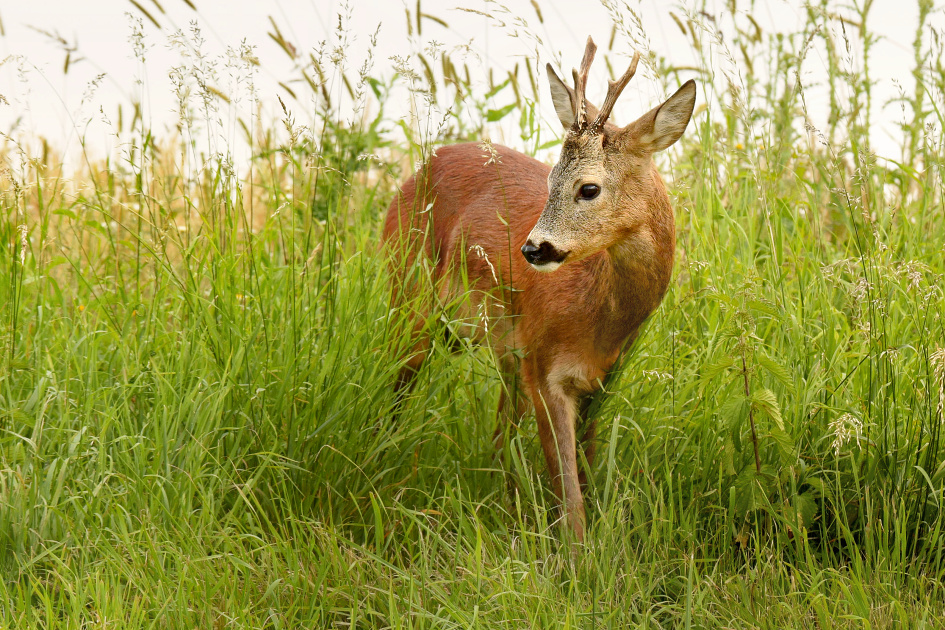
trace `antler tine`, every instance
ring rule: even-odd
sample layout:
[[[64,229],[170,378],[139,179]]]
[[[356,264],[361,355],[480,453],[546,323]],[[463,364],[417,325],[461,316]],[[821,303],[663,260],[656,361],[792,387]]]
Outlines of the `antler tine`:
[[[572,127],[574,131],[580,131],[587,125],[586,100],[585,92],[586,90],[587,78],[591,64],[594,58],[597,48],[590,35],[587,40],[585,51],[580,66],[580,71],[574,70],[572,72],[575,85],[575,92],[577,100],[576,106],[576,115]]]
[[[622,77],[616,81],[608,81],[608,91],[605,100],[593,125],[597,130],[601,129],[607,120],[618,98],[635,73],[640,56],[639,52],[635,52],[633,58],[629,67]]]

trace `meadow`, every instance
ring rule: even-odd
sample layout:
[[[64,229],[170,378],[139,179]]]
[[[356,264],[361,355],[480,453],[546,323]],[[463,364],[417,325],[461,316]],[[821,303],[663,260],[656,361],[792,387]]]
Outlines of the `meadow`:
[[[865,27],[870,4],[842,7],[826,1],[809,7],[807,27],[793,34],[765,33],[743,13],[717,22],[696,11],[677,18],[703,65],[679,69],[645,46],[641,66],[670,92],[689,77],[699,80],[698,110],[680,144],[658,159],[677,213],[677,258],[670,290],[596,406],[601,448],[588,480],[588,541],[575,557],[564,539],[534,425],[525,421],[497,454],[493,441],[501,374],[487,348],[438,342],[396,417],[394,385],[406,342],[404,308],[391,308],[388,265],[378,243],[384,213],[397,187],[436,146],[461,140],[485,141],[496,124],[513,122],[518,134],[502,142],[528,153],[553,156],[557,136],[539,59],[529,59],[483,94],[470,91],[469,73],[483,72],[436,48],[354,69],[345,66],[343,19],[333,46],[309,53],[282,38],[300,73],[279,119],[241,119],[237,133],[253,150],[250,162],[234,164],[226,149],[200,140],[233,95],[220,90],[220,67],[189,56],[178,75],[179,135],[156,138],[134,111],[118,124],[126,146],[121,159],[93,160],[69,173],[51,146],[30,154],[6,135],[0,146],[0,628],[941,628],[945,622],[945,443],[945,254],[945,74],[941,34],[926,25],[932,3],[920,2],[911,93],[901,93],[901,156],[877,156],[871,149],[868,111],[875,107],[868,65],[852,67],[850,47],[868,50],[876,35]],[[830,118],[822,129],[810,123],[800,67],[812,49],[824,50]],[[252,96],[253,50],[243,47],[226,61]],[[397,85],[407,87],[413,116],[389,117],[384,107]],[[614,38],[634,38],[634,13],[618,7]],[[313,103],[310,122],[299,123],[304,101]],[[725,68],[715,67],[710,48],[727,56]],[[434,325],[456,325],[447,308]]]

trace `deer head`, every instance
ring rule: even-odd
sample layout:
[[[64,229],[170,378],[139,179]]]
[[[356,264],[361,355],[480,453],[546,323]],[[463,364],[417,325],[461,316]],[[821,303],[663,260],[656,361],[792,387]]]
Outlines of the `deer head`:
[[[597,48],[589,36],[579,71],[573,71],[574,89],[568,88],[548,63],[547,68],[552,98],[558,117],[567,131],[562,146],[560,158],[548,177],[548,201],[521,251],[533,268],[542,271],[553,271],[562,264],[587,257],[630,237],[645,225],[651,212],[653,196],[661,190],[652,163],[651,155],[670,146],[680,138],[690,120],[695,101],[695,82],[688,81],[666,101],[627,126],[619,127],[608,120],[619,95],[634,75],[640,55],[635,54],[628,70],[616,81],[610,81],[606,98],[600,110],[589,103],[585,96],[587,76]]]

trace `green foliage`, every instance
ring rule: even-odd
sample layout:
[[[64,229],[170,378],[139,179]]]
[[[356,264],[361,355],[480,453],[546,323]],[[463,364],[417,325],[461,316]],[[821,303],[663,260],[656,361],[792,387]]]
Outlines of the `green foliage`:
[[[433,353],[400,406],[393,391],[410,325],[404,309],[391,308],[388,269],[378,244],[382,217],[396,186],[435,145],[453,138],[480,139],[490,122],[518,121],[522,148],[534,152],[556,143],[542,134],[532,58],[484,97],[469,93],[468,70],[442,52],[394,62],[396,75],[343,80],[352,97],[377,98],[377,115],[354,117],[326,97],[333,62],[298,57],[300,81],[320,103],[312,122],[297,124],[291,102],[270,129],[248,133],[255,157],[245,166],[196,153],[194,137],[161,149],[146,131],[131,139],[128,162],[91,169],[74,189],[47,163],[5,161],[0,233],[0,627],[518,627],[938,627],[943,605],[945,326],[942,141],[925,123],[941,119],[942,69],[920,31],[916,51],[918,84],[900,163],[874,159],[863,113],[871,102],[869,75],[843,71],[830,25],[833,4],[810,5],[802,33],[768,36],[737,10],[725,25],[678,17],[701,57],[704,77],[714,71],[707,47],[730,45],[733,73],[724,80],[699,82],[708,108],[698,112],[678,150],[662,158],[678,215],[677,273],[668,294],[595,408],[602,445],[588,481],[589,542],[575,558],[559,540],[555,504],[534,427],[527,423],[496,453],[492,437],[500,380],[489,350],[434,339]],[[807,129],[801,67],[815,40],[827,51],[832,114],[827,130]],[[391,121],[381,108],[399,81],[430,119]],[[650,59],[665,82],[683,73]],[[407,24],[432,20],[417,4]],[[854,35],[865,48],[874,36],[863,28]],[[298,50],[275,30],[288,55]],[[856,9],[864,25],[869,3]]]

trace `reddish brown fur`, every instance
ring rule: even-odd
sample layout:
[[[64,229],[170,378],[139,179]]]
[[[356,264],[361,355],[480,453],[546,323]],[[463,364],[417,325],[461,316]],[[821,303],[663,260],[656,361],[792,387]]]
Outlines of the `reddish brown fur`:
[[[463,261],[478,304],[489,294],[490,343],[509,368],[513,349],[525,353],[519,371],[523,389],[535,407],[545,453],[559,496],[558,467],[559,458],[545,405],[576,404],[579,397],[595,392],[627,341],[635,337],[639,325],[659,304],[671,276],[675,243],[674,217],[661,179],[649,158],[641,161],[640,172],[626,175],[638,178],[637,193],[646,197],[651,211],[645,223],[613,247],[545,274],[533,269],[519,252],[546,204],[549,166],[511,149],[495,145],[497,159],[491,164],[487,153],[475,144],[460,144],[441,148],[425,167],[406,182],[388,210],[384,233],[385,243],[405,247],[412,259],[418,243],[426,243],[426,253],[435,263],[435,281],[443,302],[461,289],[455,280]],[[416,369],[422,361],[428,340],[419,339],[407,370]],[[407,267],[394,261],[394,272],[403,275]],[[488,262],[471,248],[474,244],[484,249]],[[575,451],[560,454],[560,458],[576,458]],[[483,325],[473,334],[481,339],[485,335]],[[550,396],[547,392],[559,390],[565,396]],[[490,261],[501,283],[494,282]],[[567,500],[580,502],[579,492]]]
[[[690,80],[666,101],[623,129],[607,121],[607,113],[636,67],[638,55],[621,81],[611,83],[601,115],[584,97],[586,77],[596,49],[589,37],[580,73],[575,72],[576,90],[566,87],[548,65],[550,87],[556,112],[567,133],[554,169],[511,149],[464,144],[441,148],[404,186],[388,210],[384,235],[395,273],[394,303],[411,306],[415,338],[398,386],[405,385],[422,362],[429,346],[425,323],[445,311],[470,337],[490,343],[505,373],[519,383],[535,409],[540,439],[556,493],[563,500],[566,519],[578,540],[583,540],[585,516],[577,463],[576,425],[586,396],[596,391],[625,346],[635,338],[640,324],[659,305],[671,276],[675,244],[674,217],[665,188],[650,156],[677,141],[689,123],[695,100],[695,85]],[[515,381],[500,398],[500,415],[520,416],[524,411]],[[429,301],[416,300],[427,281],[415,271],[428,267],[432,264]],[[593,420],[584,436],[588,461],[593,460]]]

